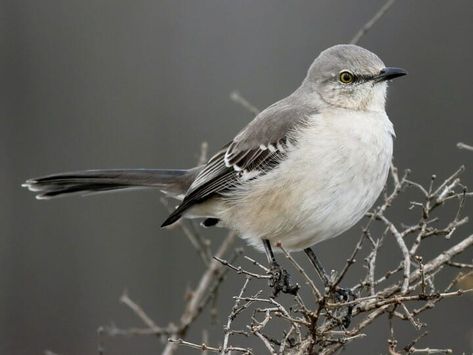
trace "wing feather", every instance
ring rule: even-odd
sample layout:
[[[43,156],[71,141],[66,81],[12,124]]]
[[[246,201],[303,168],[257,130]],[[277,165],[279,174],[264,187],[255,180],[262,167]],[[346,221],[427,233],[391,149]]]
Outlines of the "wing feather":
[[[196,177],[180,206],[175,210],[163,224],[163,226],[171,224],[181,217],[182,213],[194,204],[204,201],[214,195],[220,195],[247,181],[267,173],[276,167],[287,155],[288,150],[295,144],[295,136],[299,128],[305,124],[310,115],[316,113],[316,109],[311,109],[306,105],[299,105],[289,97],[265,109],[237,135],[232,142],[226,145],[213,156],[209,160]]]

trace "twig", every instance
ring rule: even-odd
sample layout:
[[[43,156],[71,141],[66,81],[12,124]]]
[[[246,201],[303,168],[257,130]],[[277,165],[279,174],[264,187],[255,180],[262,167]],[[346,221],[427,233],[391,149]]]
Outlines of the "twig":
[[[409,287],[410,265],[411,265],[410,258],[410,254],[401,234],[397,229],[392,222],[389,221],[386,217],[382,216],[378,216],[387,226],[395,238],[403,255],[403,282],[401,290],[401,294],[405,294]]]
[[[473,151],[473,146],[460,142],[458,143],[457,144],[457,148],[466,150]]]
[[[365,23],[361,29],[357,32],[350,42],[350,44],[357,44],[364,35],[382,18],[389,9],[395,2],[397,0],[388,0],[375,14],[369,21]]]
[[[240,105],[246,109],[251,113],[255,115],[258,115],[261,111],[252,104],[237,91],[235,90],[230,93],[230,99],[236,103],[240,104]]]
[[[403,348],[406,352],[409,352],[419,341],[420,340],[428,334],[428,331],[424,331],[423,333],[418,336],[409,344]]]
[[[230,332],[231,324],[240,311],[239,308],[240,300],[244,293],[247,287],[250,280],[250,279],[251,278],[247,277],[240,291],[238,298],[235,299],[235,302],[231,312],[228,317],[226,327],[225,325],[224,331],[225,333],[223,345],[221,354],[223,355],[229,352],[227,350],[229,338],[231,333]]]
[[[209,335],[207,330],[205,329],[204,328],[202,335],[202,343],[204,344],[208,344],[209,340]],[[208,349],[203,349],[201,355],[208,355]]]
[[[257,337],[261,339],[265,346],[267,348],[271,355],[277,355],[277,354],[274,348],[270,342],[269,342],[267,338],[262,335],[260,331],[254,331],[254,333]]]
[[[363,231],[363,232],[350,257],[347,259],[344,267],[333,283],[333,286],[337,286],[345,276],[350,267],[356,262],[355,258],[358,253],[362,248],[363,242],[368,235],[369,237],[369,232],[365,227]]]
[[[256,266],[260,267],[264,272],[265,270],[265,273],[267,273],[271,270],[260,263],[253,259],[247,256],[244,256],[245,260],[246,259]]]
[[[144,311],[139,305],[130,299],[126,291],[127,290],[125,290],[120,298],[120,302],[127,306],[130,310],[131,309],[134,314],[138,316],[138,317],[148,328],[153,329],[161,329],[163,328],[157,326],[154,322]]]
[[[417,330],[421,329],[422,325],[423,324],[420,324],[416,321],[411,313],[407,308],[405,304],[402,302],[400,302],[400,304],[404,311],[407,317],[411,323],[415,328]]]
[[[439,349],[427,348],[419,349],[415,348],[411,348],[409,352],[411,354],[417,353],[430,354],[451,354],[454,352],[450,349]]]
[[[189,347],[194,349],[201,350],[209,351],[217,353],[221,351],[220,350],[219,348],[209,346],[204,343],[202,344],[197,344],[186,341],[180,338],[177,339],[169,338],[168,341],[170,344],[177,345],[181,345]]]
[[[376,260],[378,249],[381,244],[381,240],[378,240],[372,250],[372,251],[367,258],[368,264],[368,279],[370,291],[370,295],[374,296],[375,294],[375,274]]]
[[[309,285],[312,292],[316,300],[322,299],[322,295],[315,285],[313,281],[308,275],[305,271],[297,262],[288,252],[282,245],[281,243],[277,243],[277,245],[281,250],[288,260],[294,265],[296,269],[305,279],[307,284]]]
[[[123,329],[119,328],[112,324],[113,325],[102,327],[102,331],[109,336],[134,336],[138,335],[140,336],[145,335],[168,336],[173,335],[175,331],[174,327],[170,326],[166,328],[136,328],[132,327],[132,328]]]
[[[253,273],[245,270],[240,266],[235,266],[228,262],[228,261],[218,257],[214,257],[214,259],[221,263],[221,264],[230,268],[235,271],[239,274],[243,274],[259,279],[268,279],[272,277],[269,275],[265,275]]]
[[[182,316],[181,317],[178,334],[181,337],[185,336],[190,325],[200,313],[202,309],[201,302],[205,295],[207,290],[223,265],[216,260],[212,260],[206,272],[205,272],[200,280],[198,285],[192,296],[186,306]],[[222,257],[233,243],[235,238],[235,234],[230,233],[224,241],[216,254],[217,257]],[[177,348],[177,344],[174,342],[169,342],[163,352],[163,355],[169,355],[174,354]]]
[[[448,264],[447,265],[458,268],[473,268],[473,264],[462,263],[450,261],[446,263]]]
[[[201,143],[201,148],[199,157],[197,163],[197,167],[206,163],[208,159],[208,143],[204,141],[204,142]]]

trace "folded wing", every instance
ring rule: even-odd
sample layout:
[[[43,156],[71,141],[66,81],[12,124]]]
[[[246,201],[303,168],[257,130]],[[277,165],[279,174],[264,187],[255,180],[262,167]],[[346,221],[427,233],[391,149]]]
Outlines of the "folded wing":
[[[162,226],[170,225],[179,219],[186,210],[196,204],[204,201],[213,196],[222,194],[250,180],[256,179],[260,176],[267,173],[276,167],[286,157],[288,152],[295,143],[295,136],[299,128],[307,122],[307,117],[315,112],[292,102],[289,97],[269,107],[262,112],[237,135],[233,140],[214,155],[210,159],[196,177],[186,194],[185,198],[175,211],[167,219]]]

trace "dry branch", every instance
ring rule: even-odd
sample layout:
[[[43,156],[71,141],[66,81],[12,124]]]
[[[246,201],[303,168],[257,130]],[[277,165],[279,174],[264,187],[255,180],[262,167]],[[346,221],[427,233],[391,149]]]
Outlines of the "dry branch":
[[[103,328],[107,335],[150,335],[167,336],[169,340],[163,354],[174,354],[180,345],[204,352],[225,354],[234,353],[255,354],[253,350],[238,343],[237,335],[254,338],[261,348],[257,353],[280,354],[333,354],[352,342],[369,335],[368,325],[384,314],[411,323],[413,333],[424,331],[427,325],[418,318],[426,311],[432,311],[438,303],[444,299],[471,293],[472,289],[454,289],[464,277],[473,273],[471,263],[459,262],[454,259],[473,245],[473,234],[460,239],[459,229],[468,221],[462,214],[465,199],[469,196],[460,180],[461,168],[436,186],[433,178],[428,188],[409,179],[407,171],[401,177],[394,166],[391,175],[392,188],[381,204],[368,214],[368,220],[354,249],[344,266],[333,280],[333,286],[320,290],[306,271],[281,244],[279,247],[292,266],[292,274],[299,274],[303,284],[299,293],[291,298],[276,299],[271,296],[267,284],[268,268],[256,260],[245,256],[246,266],[235,265],[232,259],[226,260],[224,256],[232,243],[235,236],[231,235],[221,245],[214,258],[209,260],[207,268],[191,296],[177,325],[159,326],[146,314],[144,310],[125,293],[120,299],[143,323],[145,328],[120,329],[113,326]],[[221,341],[211,345],[211,340],[200,343],[190,341],[185,338],[192,323],[204,310],[224,280],[224,274],[229,271],[244,278],[242,285],[226,320]],[[406,225],[394,221],[389,217],[390,207],[396,204],[400,195],[421,192],[422,200],[409,202],[406,212],[418,216],[418,224]],[[343,284],[355,261],[355,256],[362,252],[366,253],[366,268],[358,283],[349,286],[354,299],[341,299],[337,294],[338,284]],[[398,266],[384,271],[376,262],[378,255],[384,252],[383,240],[393,236],[399,247],[401,260]],[[392,334],[388,351],[393,354],[433,353],[450,349],[418,348],[415,340],[403,350],[397,350],[394,335],[394,328],[391,324]],[[433,238],[440,238],[445,241],[445,249],[427,262],[419,256]],[[461,271],[449,281],[447,288],[436,283],[434,276],[447,268]],[[445,206],[455,207],[456,211],[452,219],[441,224],[438,219]],[[270,324],[285,324],[283,333],[274,333]],[[232,329],[236,318],[247,325],[245,329]],[[249,283],[261,287],[256,293],[248,294]],[[381,234],[377,235],[372,231],[378,225],[383,226]],[[308,292],[311,297],[304,301],[302,294]],[[257,271],[249,270],[253,266]]]

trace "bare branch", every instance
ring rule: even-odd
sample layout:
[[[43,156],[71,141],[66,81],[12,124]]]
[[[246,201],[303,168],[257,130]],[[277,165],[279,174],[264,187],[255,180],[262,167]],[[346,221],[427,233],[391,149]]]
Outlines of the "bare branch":
[[[460,180],[461,168],[436,186],[434,177],[427,187],[407,179],[409,171],[400,176],[394,166],[391,172],[392,188],[378,207],[368,214],[369,219],[353,251],[330,287],[320,292],[307,272],[279,242],[277,245],[294,270],[299,273],[304,281],[304,286],[299,292],[310,291],[314,297],[311,306],[307,305],[299,293],[291,299],[294,304],[288,304],[288,298],[278,299],[264,296],[268,278],[268,268],[255,259],[244,255],[244,259],[261,271],[255,273],[233,263],[235,258],[224,259],[224,255],[232,243],[234,236],[229,236],[220,247],[215,256],[209,263],[195,290],[191,293],[178,324],[159,327],[144,310],[125,293],[120,300],[145,324],[144,328],[119,328],[114,325],[102,327],[100,332],[109,336],[132,335],[154,335],[171,339],[162,354],[175,354],[180,345],[206,353],[228,354],[233,353],[254,354],[253,350],[243,346],[231,345],[230,340],[236,341],[238,335],[248,338],[253,337],[268,354],[304,354],[309,353],[334,354],[351,342],[369,335],[366,328],[385,313],[390,321],[391,336],[388,349],[391,354],[400,354],[394,334],[393,317],[410,323],[415,331],[427,326],[417,318],[425,312],[434,309],[437,304],[446,298],[457,297],[473,292],[470,288],[463,290],[454,288],[465,285],[460,282],[473,273],[473,264],[454,261],[455,257],[466,251],[473,243],[473,234],[462,239],[458,238],[458,228],[469,220],[461,215],[465,200],[469,196]],[[246,278],[234,300],[232,309],[226,320],[222,346],[210,346],[208,336],[204,337],[201,344],[184,340],[190,326],[215,296],[226,275],[231,270]],[[422,201],[411,201],[408,205],[416,208],[405,210],[419,217],[417,224],[406,226],[395,222],[388,215],[390,206],[395,203],[400,195],[411,191],[421,191]],[[383,242],[388,234],[394,236],[402,255],[399,266],[383,271],[377,263],[377,256],[383,249]],[[363,248],[369,248],[366,259],[366,273],[360,277],[360,281],[345,291],[336,285],[344,282],[345,275]],[[425,263],[421,256],[427,241],[436,236],[441,236],[443,240],[455,236],[456,242]],[[461,269],[460,273],[451,279],[447,287],[439,288],[434,279],[445,267]],[[439,225],[440,207],[447,204],[456,204],[456,214],[443,226]],[[450,349],[418,348],[416,339],[403,349],[408,353],[433,353]],[[284,326],[283,334],[275,334],[272,325],[278,319]],[[260,290],[250,296],[245,294],[250,286],[262,285]],[[382,231],[377,237],[373,232],[375,225],[383,225]],[[233,324],[245,324],[244,329],[232,329]],[[236,257],[243,252],[240,248],[234,252]],[[385,274],[376,279],[375,272]],[[402,272],[402,278],[392,276]],[[350,328],[350,322],[355,319],[355,325]],[[240,323],[234,322],[239,317]]]
[[[405,294],[409,287],[410,265],[411,265],[410,260],[410,254],[401,234],[397,229],[392,222],[389,221],[386,217],[382,216],[378,216],[387,226],[391,232],[394,236],[400,248],[403,255],[403,282],[401,290],[401,294]]]
[[[318,300],[322,298],[322,296],[320,292],[317,288],[312,280],[305,271],[289,253],[284,248],[279,242],[278,246],[282,251],[286,257],[295,267],[299,273],[303,276],[310,288],[316,300]]]
[[[236,103],[240,104],[243,107],[251,113],[255,115],[258,115],[261,111],[252,104],[237,91],[235,90],[230,93],[230,99]]]
[[[177,346],[180,345],[195,349],[205,351],[203,350],[217,353],[221,351],[219,348],[209,346],[203,343],[204,344],[197,344],[186,341],[180,338],[176,339],[170,338],[167,340],[172,344]]]
[[[207,270],[203,275],[197,287],[186,306],[179,325],[177,334],[181,337],[185,336],[190,325],[197,317],[203,309],[202,301],[205,296],[207,291],[223,266],[216,260],[212,260]],[[233,243],[235,238],[235,234],[230,233],[220,247],[216,255],[218,257],[222,257]],[[163,350],[163,355],[169,355],[174,354],[179,344],[175,342],[169,342],[164,351]]]
[[[375,14],[369,21],[365,23],[362,27],[355,35],[350,42],[350,44],[357,44],[366,33],[380,20],[395,2],[397,0],[388,0]]]
[[[415,348],[411,348],[409,351],[410,354],[452,354],[453,352],[453,350],[449,349],[439,349],[427,348],[419,349]]]
[[[460,142],[458,143],[457,144],[457,148],[466,150],[473,151],[473,146]]]
[[[245,275],[260,279],[268,279],[272,277],[269,275],[265,275],[253,273],[243,269],[241,266],[235,266],[223,259],[218,257],[214,257],[214,259],[221,263],[221,264],[230,268],[235,271],[239,274],[245,274]]]
[[[140,306],[130,299],[126,291],[127,290],[125,290],[120,298],[120,302],[127,306],[130,310],[131,309],[134,314],[138,316],[139,319],[143,321],[143,322],[148,328],[153,329],[161,329],[161,328],[157,326],[154,322],[143,310]]]
[[[236,299],[230,315],[228,316],[227,323],[224,329],[225,334],[222,351],[222,355],[226,354],[228,351],[227,352],[228,343],[230,335],[230,330],[232,322],[240,311],[239,308],[240,301],[247,287],[250,280],[250,279],[251,278],[247,277],[240,291],[239,295]]]

